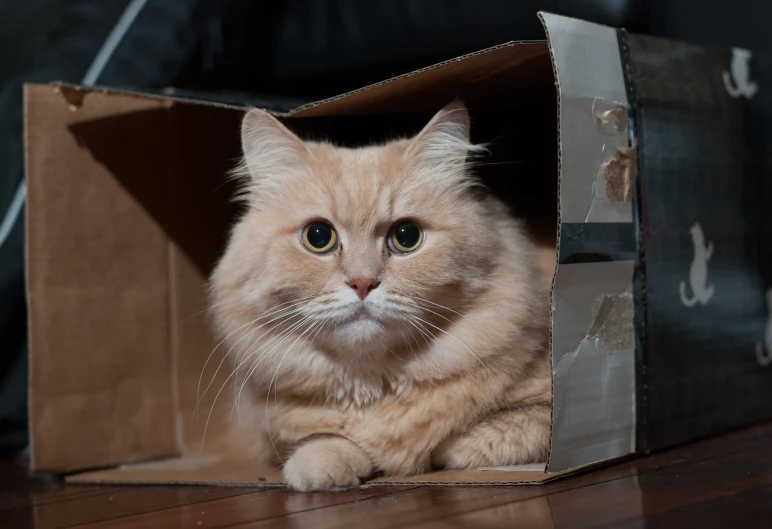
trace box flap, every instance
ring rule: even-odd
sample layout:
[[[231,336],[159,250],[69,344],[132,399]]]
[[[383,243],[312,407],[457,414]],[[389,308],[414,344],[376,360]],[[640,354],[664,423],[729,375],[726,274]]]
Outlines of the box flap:
[[[134,122],[133,133],[155,139],[165,132],[162,116],[151,112],[167,104],[164,100],[147,98],[113,99],[95,93],[90,104],[79,107],[63,90],[49,86],[26,86],[27,235],[27,284],[30,324],[30,428],[32,469],[39,471],[66,471],[178,454],[175,431],[176,409],[170,351],[169,316],[169,245],[161,225],[78,140],[70,128],[78,123],[123,113],[143,116],[147,119]],[[167,201],[166,189],[146,180],[149,196],[160,202]],[[164,159],[151,159],[163,171]],[[141,156],[151,158],[156,154],[149,151]]]
[[[628,104],[616,29],[552,14],[539,13],[547,32],[558,87],[559,109],[559,258],[552,298],[553,424],[548,472],[560,471],[621,457],[634,452],[636,447],[635,354],[636,334],[634,324],[633,276],[637,257],[632,198],[635,172],[629,162],[634,159],[629,147]]]
[[[449,60],[338,96],[302,106],[287,114],[299,117],[310,117],[340,115],[421,112],[435,111],[456,97],[460,97],[470,106],[479,110],[496,109],[507,105],[507,101],[517,101],[517,97],[525,97],[543,89],[545,80],[552,85],[553,78],[546,42],[511,42]]]

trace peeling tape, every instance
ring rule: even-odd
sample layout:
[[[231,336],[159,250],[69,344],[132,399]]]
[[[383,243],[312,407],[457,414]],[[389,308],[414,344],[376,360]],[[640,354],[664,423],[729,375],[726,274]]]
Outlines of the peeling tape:
[[[602,354],[613,354],[633,349],[635,345],[634,312],[634,303],[631,293],[623,294],[601,295],[595,298],[593,306],[593,322],[586,337],[595,339],[598,352]]]
[[[599,98],[595,98],[593,102],[593,114],[595,118],[595,124],[598,131],[605,135],[627,135],[628,119],[628,113],[626,108],[618,103],[612,102]]]

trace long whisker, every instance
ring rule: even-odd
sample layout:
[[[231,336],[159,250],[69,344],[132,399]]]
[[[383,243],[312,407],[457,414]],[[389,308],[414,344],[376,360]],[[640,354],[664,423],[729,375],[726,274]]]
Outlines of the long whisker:
[[[278,311],[271,309],[272,311],[266,314],[265,312],[253,320],[237,328],[222,339],[208,356],[202,369],[197,388],[197,402],[200,402],[199,395],[202,378],[209,361],[216,350],[232,335],[245,327],[252,325],[261,319],[269,316]],[[295,300],[295,304],[299,304],[309,299],[308,297]],[[285,302],[273,308],[277,308],[292,302]],[[279,311],[285,309],[277,309]]]
[[[266,314],[241,327],[235,331],[231,333],[216,346],[215,350],[210,354],[205,363],[200,376],[197,392],[197,403],[194,409],[194,414],[198,407],[216,378],[225,360],[233,349],[241,342],[249,337],[261,328],[275,321],[291,316],[300,312],[303,307],[296,307],[303,302],[298,302],[297,304]],[[282,313],[270,320],[263,323],[243,336],[230,347],[221,360],[203,393],[199,397],[201,380],[206,367],[212,355],[228,337],[240,329],[248,325],[254,325],[260,319],[276,314],[277,312]]]
[[[413,305],[421,310],[428,312],[437,316],[441,318],[450,323],[455,323],[450,319],[439,313],[425,307],[423,307],[417,304]]]
[[[270,430],[270,423],[268,407],[271,389],[271,385],[276,381],[275,394],[278,394],[278,376],[282,364],[285,359],[296,343],[308,332],[322,323],[318,321],[311,324],[304,332],[300,334],[283,355],[269,383],[268,390],[266,397],[266,429],[273,448],[280,462],[283,463],[283,460],[277,450]]]
[[[271,347],[262,353],[253,361],[253,365],[249,368],[241,383],[232,408],[230,413],[231,417],[235,409],[240,417],[240,408],[239,406],[241,394],[249,379],[257,368],[267,356],[271,352],[280,344],[282,339],[300,327],[312,317],[310,316],[303,316],[300,321],[292,322],[290,327],[281,331],[278,335],[274,336],[266,342],[261,345],[247,356],[236,366],[235,371],[239,370],[243,364],[253,357],[264,348],[271,344]]]
[[[301,327],[314,317],[307,315],[300,320],[293,323],[290,328],[283,330],[277,335],[273,337],[259,347],[246,358],[242,362],[239,367],[247,360],[252,357],[265,347],[271,345],[271,347],[263,352],[253,361],[253,365],[248,369],[239,390],[239,398],[242,391],[247,382],[264,358],[280,345],[283,339]]]
[[[295,316],[301,314],[307,304],[305,304],[299,307],[293,307],[287,308],[288,312],[284,312],[278,316],[252,330],[247,334],[246,339],[250,338],[255,332],[266,325],[275,321]],[[284,323],[283,321],[282,323],[269,327],[266,331],[257,338],[251,341],[250,345],[247,348],[247,350],[262,339],[265,335],[273,331],[276,326]],[[243,342],[236,355],[236,362],[240,361],[242,353],[244,350],[244,345],[246,341]],[[241,340],[245,340],[244,336]]]
[[[282,337],[290,333],[310,317],[300,314],[300,321],[292,321],[298,316],[300,311],[297,311],[290,319],[273,326],[266,331],[259,337],[252,341],[249,347],[249,350],[256,344],[267,334],[275,330],[276,326],[281,326],[290,325],[290,327],[281,331],[278,335],[272,337],[266,342],[240,360],[234,369],[235,372],[240,371],[242,366],[261,350],[265,347],[274,343],[279,344]],[[274,348],[272,348],[259,355],[239,384],[238,375],[234,381],[234,402],[229,417],[232,417],[235,408],[240,425],[243,427],[241,420],[240,401],[241,393],[249,378],[265,356]]]
[[[205,441],[205,437],[207,432],[209,423],[217,401],[224,388],[226,387],[229,380],[238,372],[238,368],[241,364],[237,368],[233,370],[223,383],[220,388],[215,397],[207,417],[204,430],[202,436],[202,440],[199,453],[199,461],[203,453],[203,449]]]
[[[431,344],[428,338],[434,339],[434,337],[428,333],[428,331],[420,324],[411,320],[407,320],[409,324],[419,331],[419,334],[423,337],[426,342],[428,348],[431,348]]]
[[[458,315],[463,317],[464,315],[456,311],[449,307],[441,305],[437,303],[415,296],[411,297],[415,301],[422,302],[447,311],[452,312]]]
[[[443,333],[457,342],[465,348],[477,359],[485,370],[490,374],[490,372],[487,367],[477,355],[463,342],[451,334],[444,330],[416,316],[408,315],[408,317],[416,319]]]
[[[396,358],[401,361],[405,361],[397,355],[390,349],[384,345],[382,345],[383,350],[387,351],[389,353]]]
[[[190,320],[196,317],[209,311],[213,308],[235,302],[240,296],[233,296],[233,297],[221,300],[217,302],[211,302],[207,304],[206,308],[196,312],[182,320],[180,323],[185,323]]]
[[[414,337],[412,332],[411,331],[410,339],[407,338],[402,328],[399,329],[405,343],[413,354],[414,358],[418,359],[418,356],[414,349],[412,345],[412,340]],[[404,320],[403,322],[400,323],[404,323]]]
[[[238,370],[243,363],[256,354],[265,347],[273,343],[273,345],[262,353],[253,361],[253,365],[249,368],[242,382],[234,399],[234,405],[231,410],[231,417],[235,409],[240,421],[240,399],[242,392],[252,375],[262,362],[275,348],[279,346],[284,338],[299,328],[313,317],[309,315],[304,317],[299,321],[292,324],[290,328],[284,330],[278,335],[273,337],[267,342],[263,344],[245,358],[237,368]]]

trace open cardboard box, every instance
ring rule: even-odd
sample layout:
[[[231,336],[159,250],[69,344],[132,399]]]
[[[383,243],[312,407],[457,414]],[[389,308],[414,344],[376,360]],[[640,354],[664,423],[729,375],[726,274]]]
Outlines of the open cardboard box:
[[[712,212],[733,215],[770,191],[752,169],[772,166],[769,134],[746,149],[742,165],[725,156],[710,177],[716,182],[731,175],[758,184],[758,195],[734,195],[727,184],[719,192],[674,203],[663,194],[702,177],[703,163],[688,166],[702,146],[681,140],[681,157],[661,148],[669,134],[678,136],[684,118],[708,120],[714,157],[737,145],[721,143],[735,132],[731,118],[770,117],[770,105],[755,107],[727,92],[719,73],[731,66],[729,53],[669,43],[554,15],[542,14],[549,41],[506,43],[283,114],[287,124],[307,136],[323,135],[343,144],[359,144],[417,130],[431,114],[459,95],[473,113],[473,141],[494,141],[492,160],[482,167],[484,181],[526,219],[539,244],[555,250],[556,269],[552,293],[553,418],[550,459],[545,465],[443,472],[379,482],[454,484],[540,483],[601,463],[772,417],[772,370],[764,367],[765,286],[770,285],[771,259],[760,244],[771,234],[746,214],[723,226]],[[239,124],[244,108],[123,91],[60,85],[26,86],[28,286],[30,327],[30,421],[32,470],[67,473],[72,482],[173,483],[280,485],[281,471],[238,459],[221,434],[232,408],[227,389],[213,405],[214,390],[194,413],[202,367],[215,345],[206,316],[206,282],[237,212],[225,175],[240,155]],[[678,300],[678,281],[689,280],[693,218],[697,216],[717,249],[716,299],[729,300],[727,304],[703,303],[688,308]],[[698,90],[703,103],[678,95],[682,80],[714,83]],[[686,361],[698,382],[678,382]],[[734,252],[739,236],[751,250]],[[226,376],[215,376],[211,387],[219,390]],[[701,351],[706,360],[696,363],[692,351]],[[672,227],[662,228],[662,219],[674,217]],[[211,408],[211,416],[202,450],[203,432]],[[203,375],[204,386],[214,374],[212,368]]]

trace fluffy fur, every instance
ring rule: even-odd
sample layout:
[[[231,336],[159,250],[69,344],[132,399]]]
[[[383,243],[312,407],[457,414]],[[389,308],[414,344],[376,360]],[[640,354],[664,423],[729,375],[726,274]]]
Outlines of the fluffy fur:
[[[355,149],[302,141],[266,112],[251,109],[242,125],[244,194],[249,207],[234,229],[228,247],[212,277],[212,313],[218,330],[236,363],[233,377],[240,392],[241,418],[252,434],[256,457],[281,456],[286,484],[298,490],[322,490],[355,485],[377,472],[404,477],[438,467],[457,469],[544,461],[548,450],[551,393],[548,354],[548,294],[531,244],[522,227],[499,201],[480,192],[469,170],[469,156],[482,150],[469,142],[469,116],[462,102],[455,101],[439,112],[416,138]],[[341,245],[333,254],[320,256],[305,250],[298,233],[313,220],[325,220],[336,228]],[[416,221],[426,232],[420,249],[405,255],[393,254],[385,243],[391,227],[402,218]],[[381,283],[362,301],[346,282],[353,278],[375,278]]]

